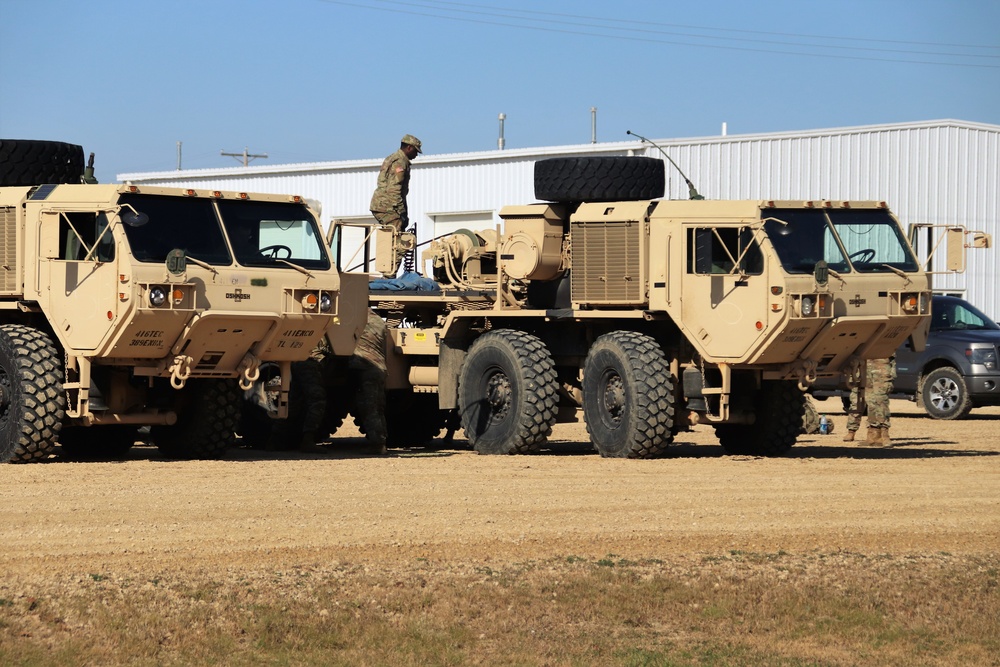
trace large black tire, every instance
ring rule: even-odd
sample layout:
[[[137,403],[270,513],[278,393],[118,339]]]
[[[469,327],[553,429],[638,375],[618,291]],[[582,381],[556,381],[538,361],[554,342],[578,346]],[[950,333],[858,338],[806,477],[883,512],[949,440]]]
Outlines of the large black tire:
[[[805,395],[794,381],[764,381],[754,400],[756,420],[754,424],[720,424],[715,426],[716,434],[723,448],[730,454],[744,454],[758,456],[779,456],[789,453],[802,429],[805,406]]]
[[[138,427],[128,425],[109,425],[107,426],[81,427],[64,427],[59,436],[62,458],[75,461],[121,460],[125,458],[138,439]]]
[[[447,413],[438,408],[438,394],[419,394],[409,390],[389,390],[386,399],[386,417],[389,447],[406,447],[411,446],[428,447],[446,426]]]
[[[665,189],[665,174],[663,160],[645,157],[577,157],[573,158],[553,158],[536,161],[534,168],[534,183],[535,197],[541,200],[559,202],[607,201],[635,201],[663,197]]]
[[[929,416],[935,419],[944,420],[961,419],[968,415],[973,406],[962,374],[957,369],[948,366],[935,369],[922,378],[920,391],[924,408]]]
[[[549,435],[557,417],[557,387],[555,367],[549,351],[537,337],[516,330],[500,329],[482,335],[472,344],[459,376],[459,411],[463,428],[470,445],[480,454],[502,454],[529,453],[538,449]]]
[[[62,374],[59,354],[48,335],[31,327],[9,324],[0,326],[0,461],[25,462],[46,458],[52,453],[65,415],[65,399],[62,389]]]
[[[676,379],[671,376],[667,361],[661,348],[652,337],[635,332],[617,331],[600,336],[591,348],[585,362],[582,387],[584,412],[587,430],[596,449],[604,457],[631,458],[653,458],[673,441]]]
[[[80,183],[84,170],[84,152],[81,146],[62,142],[30,140],[15,140],[1,139],[0,144],[0,186],[27,186],[43,184]]]
[[[243,400],[242,392],[235,380],[200,379],[187,381],[187,386],[179,391],[177,408],[178,419],[176,424],[169,426],[154,426],[151,430],[151,438],[165,457],[179,459],[206,459],[221,458],[235,442],[235,430],[240,419]]]

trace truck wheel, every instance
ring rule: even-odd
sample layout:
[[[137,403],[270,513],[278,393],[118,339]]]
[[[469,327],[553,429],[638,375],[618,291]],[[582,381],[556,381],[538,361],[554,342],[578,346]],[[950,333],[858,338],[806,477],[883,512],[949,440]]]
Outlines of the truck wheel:
[[[118,460],[125,458],[138,438],[138,427],[129,425],[109,425],[111,426],[73,427],[62,428],[59,438],[63,458],[74,461]]]
[[[534,168],[534,183],[535,197],[540,200],[560,202],[605,201],[632,201],[658,198],[665,194],[665,173],[663,160],[645,157],[603,156],[599,157],[553,158],[536,161]]]
[[[586,428],[597,451],[604,457],[637,458],[651,458],[667,447],[673,439],[674,393],[676,384],[660,346],[649,336],[631,331],[618,331],[600,336],[591,348],[585,362],[582,390]]]
[[[973,407],[969,395],[967,387],[961,373],[953,367],[945,366],[933,370],[922,379],[920,392],[923,400],[924,408],[930,417],[937,419],[946,420],[961,419],[968,415]]]
[[[151,438],[165,457],[180,459],[204,459],[219,458],[234,444],[236,427],[239,422],[243,398],[236,380],[201,379],[188,381],[187,386],[179,391],[177,410],[178,419],[176,424],[169,426],[154,426],[151,430]]]
[[[459,409],[462,425],[470,445],[481,454],[500,454],[527,453],[537,450],[550,434],[557,417],[557,390],[554,363],[545,345],[536,337],[516,330],[500,329],[482,335],[471,346],[459,376]]]
[[[0,326],[0,461],[27,462],[48,457],[54,448],[65,413],[65,401],[61,381],[60,357],[48,334],[27,326],[9,324]]]
[[[26,186],[42,184],[79,183],[84,172],[84,152],[81,146],[62,142],[29,140],[12,140],[2,139],[0,143],[0,185],[11,186]]]
[[[715,426],[716,434],[723,448],[730,454],[744,454],[758,456],[779,456],[788,453],[802,429],[805,406],[805,395],[793,381],[764,381],[754,400],[756,420],[754,424],[720,424]]]

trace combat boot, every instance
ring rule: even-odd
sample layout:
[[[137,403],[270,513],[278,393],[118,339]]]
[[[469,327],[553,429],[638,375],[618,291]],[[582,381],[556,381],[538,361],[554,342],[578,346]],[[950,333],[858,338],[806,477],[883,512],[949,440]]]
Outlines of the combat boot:
[[[881,447],[881,433],[880,429],[868,427],[865,440],[860,443],[861,446],[872,447]]]
[[[856,431],[848,430],[845,434],[843,438],[843,442],[854,442],[855,438]]]
[[[892,446],[888,427],[884,427],[880,429],[880,442],[882,447],[890,447]]]

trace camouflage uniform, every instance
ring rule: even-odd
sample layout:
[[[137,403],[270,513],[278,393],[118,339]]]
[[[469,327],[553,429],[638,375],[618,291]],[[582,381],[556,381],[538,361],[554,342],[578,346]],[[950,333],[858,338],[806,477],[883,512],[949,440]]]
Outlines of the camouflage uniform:
[[[868,435],[864,444],[888,446],[892,443],[889,436],[890,420],[889,395],[892,391],[896,373],[895,357],[887,359],[878,359],[868,360],[867,365],[866,387],[863,393],[856,387],[851,390],[847,426],[848,432],[845,436],[845,441],[853,441],[855,432],[860,428],[861,416],[867,412],[868,416]]]
[[[370,203],[370,211],[379,224],[392,227],[398,232],[405,231],[409,224],[407,200],[409,185],[411,159],[403,149],[408,145],[416,149],[416,153],[421,153],[421,141],[408,133],[401,139],[401,148],[383,160],[379,173],[376,187]],[[390,275],[394,276],[399,267],[397,262],[396,270]]]
[[[369,309],[367,322],[359,340],[353,356],[348,363],[356,393],[354,402],[359,424],[372,448],[379,453],[385,453],[387,438],[387,426],[385,413],[386,377],[387,370],[385,357],[387,328],[385,322]]]
[[[401,139],[401,148],[386,158],[381,165],[376,188],[371,199],[370,210],[380,224],[393,226],[398,231],[404,231],[409,223],[406,198],[408,194],[411,161],[403,149],[403,144],[413,146],[419,154],[421,150],[421,142],[412,135],[406,135]]]

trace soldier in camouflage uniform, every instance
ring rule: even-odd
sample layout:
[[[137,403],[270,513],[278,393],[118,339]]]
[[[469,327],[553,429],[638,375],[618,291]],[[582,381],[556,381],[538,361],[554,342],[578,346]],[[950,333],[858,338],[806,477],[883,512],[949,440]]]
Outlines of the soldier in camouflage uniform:
[[[890,423],[889,395],[892,391],[896,373],[895,357],[886,359],[876,359],[867,361],[866,389],[862,392],[857,387],[852,388],[848,413],[847,432],[844,438],[845,442],[853,441],[861,423],[861,417],[867,410],[868,418],[868,431],[865,441],[858,443],[864,446],[887,447],[892,446],[889,433]]]
[[[357,419],[374,453],[386,453],[387,427],[385,412],[386,380],[386,342],[387,328],[385,322],[369,309],[367,322],[356,347],[354,354],[348,363],[352,381],[356,391],[354,403]]]
[[[370,208],[372,214],[381,225],[391,226],[398,232],[404,231],[409,225],[408,213],[406,200],[408,193],[410,173],[410,163],[422,150],[421,141],[412,135],[408,134],[401,139],[400,149],[383,160],[379,173],[376,188],[371,199]],[[394,277],[399,268],[398,261],[396,269],[390,276]]]

